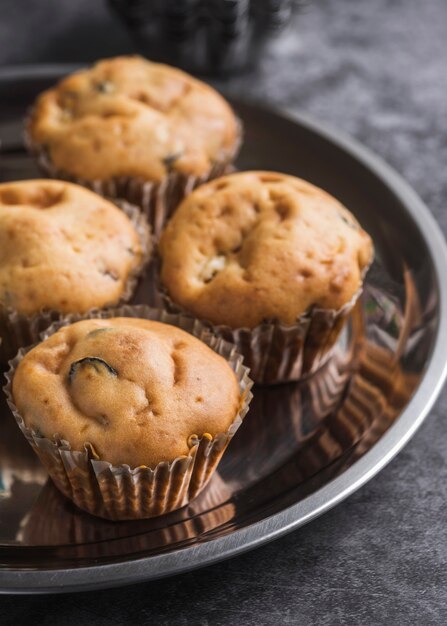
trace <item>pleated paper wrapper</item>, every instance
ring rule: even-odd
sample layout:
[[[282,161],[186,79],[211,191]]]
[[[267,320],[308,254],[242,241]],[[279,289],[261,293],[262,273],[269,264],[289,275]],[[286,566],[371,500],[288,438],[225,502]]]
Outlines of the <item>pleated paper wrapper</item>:
[[[212,333],[234,344],[250,371],[250,376],[255,383],[262,385],[269,385],[301,380],[315,372],[327,362],[343,328],[361,293],[360,289],[351,300],[338,310],[313,309],[299,318],[294,325],[286,325],[276,320],[267,321],[251,329],[247,328],[234,329],[224,325],[217,325],[201,320],[208,327]],[[160,295],[168,311],[193,316],[174,302],[161,284],[158,275],[157,279]]]

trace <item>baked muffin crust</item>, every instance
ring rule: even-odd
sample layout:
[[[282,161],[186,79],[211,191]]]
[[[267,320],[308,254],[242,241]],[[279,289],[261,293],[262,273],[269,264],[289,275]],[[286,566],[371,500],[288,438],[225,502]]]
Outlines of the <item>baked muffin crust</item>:
[[[291,325],[296,322],[298,317],[313,307],[337,310],[350,301],[361,287],[363,274],[373,257],[372,241],[348,210],[329,194],[299,178],[271,172],[243,172],[220,178],[200,187],[186,198],[171,219],[161,237],[160,250],[162,259],[161,280],[173,301],[199,318],[234,328],[253,328],[269,318]]]
[[[122,176],[139,177],[153,181],[161,181],[171,169],[185,174],[200,175],[208,173],[215,162],[226,161],[233,155],[239,145],[239,132],[238,123],[229,105],[214,89],[179,70],[169,66],[150,62],[138,56],[124,56],[98,62],[92,68],[79,71],[63,80],[55,87],[41,94],[35,103],[27,129],[31,144],[38,148],[44,147],[53,165],[66,174],[87,180],[102,180]]]
[[[27,426],[51,439],[56,434],[71,444],[72,450],[82,450],[86,442],[90,443],[99,458],[117,464],[156,466],[160,461],[171,461],[180,456],[188,454],[191,447],[205,432],[212,436],[226,432],[236,416],[241,404],[240,392],[236,377],[227,361],[198,339],[178,328],[158,322],[133,318],[84,320],[63,328],[30,351],[19,364],[13,380],[12,390],[14,401]]]
[[[55,310],[62,313],[83,312],[93,308],[117,303],[123,294],[129,277],[142,263],[143,250],[139,235],[127,215],[111,203],[96,194],[76,185],[60,181],[38,179],[0,184],[0,305],[30,316],[42,310]]]

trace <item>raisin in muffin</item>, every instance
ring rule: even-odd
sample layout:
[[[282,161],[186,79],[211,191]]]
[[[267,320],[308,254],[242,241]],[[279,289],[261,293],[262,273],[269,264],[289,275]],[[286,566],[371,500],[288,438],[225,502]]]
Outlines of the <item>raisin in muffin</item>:
[[[280,380],[296,378],[314,368],[334,339],[335,328],[351,307],[362,286],[364,274],[373,258],[372,241],[348,210],[326,192],[298,178],[271,172],[243,172],[221,178],[200,187],[185,199],[163,232],[160,243],[161,267],[161,282],[171,302],[199,318],[212,323],[234,341],[241,336],[240,329],[246,329],[238,349],[246,355],[256,380],[265,382],[272,376]],[[278,352],[281,342],[278,336],[271,337],[269,345],[256,343],[253,334],[263,329],[266,335],[279,331],[280,326],[286,329],[290,339],[284,345],[290,357],[286,364]],[[312,357],[304,349],[307,342],[312,348]],[[276,353],[268,360],[268,350]],[[292,328],[297,330],[292,341]]]
[[[17,360],[18,364],[13,376],[10,397],[19,423],[58,487],[82,508],[110,517],[143,517],[178,508],[199,492],[209,479],[241,418],[241,413],[247,402],[246,381],[242,382],[243,369],[232,348],[214,338],[204,329],[209,345],[178,327],[158,321],[133,317],[112,317],[108,319],[85,319],[62,327]],[[92,464],[86,476],[71,471],[78,461],[85,468]],[[83,494],[77,496],[73,488],[81,479]],[[114,503],[114,489],[125,490]],[[73,454],[73,464],[67,463],[67,454]],[[123,484],[123,473],[127,473],[128,487]],[[151,316],[155,310],[142,307]],[[53,454],[45,454],[53,444]]]
[[[214,89],[183,72],[170,66],[154,63],[137,56],[124,56],[98,62],[92,68],[78,71],[38,97],[27,124],[27,135],[31,149],[37,154],[42,165],[52,176],[73,179],[112,196],[126,197],[129,201],[142,203],[148,211],[154,225],[173,207],[186,188],[222,172],[234,158],[240,143],[239,123],[229,105]]]
[[[104,308],[129,298],[149,253],[150,241],[149,230],[143,217],[136,208],[128,207],[129,216],[115,205],[83,187],[62,181],[42,180],[30,180],[0,184],[0,334],[3,351],[7,350],[9,358],[21,346],[36,340],[37,336],[33,331],[47,319],[44,312],[52,311],[60,315],[70,313],[82,313],[94,308]]]

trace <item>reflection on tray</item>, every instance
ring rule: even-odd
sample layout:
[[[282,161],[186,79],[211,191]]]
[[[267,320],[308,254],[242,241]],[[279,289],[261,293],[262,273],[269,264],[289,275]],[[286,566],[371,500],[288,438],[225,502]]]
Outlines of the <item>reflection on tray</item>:
[[[433,310],[421,313],[409,274],[406,278],[405,308],[401,307],[399,298],[387,297],[376,286],[367,288],[362,301],[356,308],[349,329],[328,363],[315,375],[300,383],[267,388],[257,388],[251,410],[207,490],[187,507],[164,517],[133,522],[108,522],[82,512],[62,496],[49,481],[44,486],[46,475],[4,407],[1,418],[2,428],[5,434],[0,443],[0,551],[14,544],[16,557],[25,566],[31,550],[50,565],[54,558],[84,562],[93,559],[148,554],[222,535],[296,502],[325,484],[351,465],[375,443],[394,421],[413,393],[421,377],[420,367],[413,371],[411,354],[420,353],[425,347],[417,345],[421,327],[427,329],[434,319]],[[17,546],[28,547],[17,554]]]

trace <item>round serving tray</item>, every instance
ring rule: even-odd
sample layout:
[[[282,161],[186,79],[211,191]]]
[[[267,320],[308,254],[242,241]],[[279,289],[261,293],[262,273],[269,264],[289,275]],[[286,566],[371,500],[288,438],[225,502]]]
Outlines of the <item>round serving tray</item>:
[[[114,523],[92,517],[78,510],[57,492],[15,425],[4,400],[0,403],[0,590],[11,593],[58,592],[116,586],[167,576],[222,560],[258,546],[303,525],[347,497],[380,470],[406,444],[428,413],[446,377],[447,327],[446,246],[434,219],[419,198],[391,168],[356,142],[305,117],[264,110],[252,104],[233,103],[245,126],[245,142],[237,165],[242,169],[271,169],[299,175],[330,191],[346,205],[374,238],[377,258],[367,278],[364,294],[332,359],[318,374],[301,383],[256,390],[251,410],[228,450],[208,489],[185,509],[154,520]],[[72,67],[33,66],[0,71],[0,180],[37,177],[38,170],[24,151],[21,135],[22,118],[35,96]],[[147,291],[142,284],[135,301],[144,302]]]

